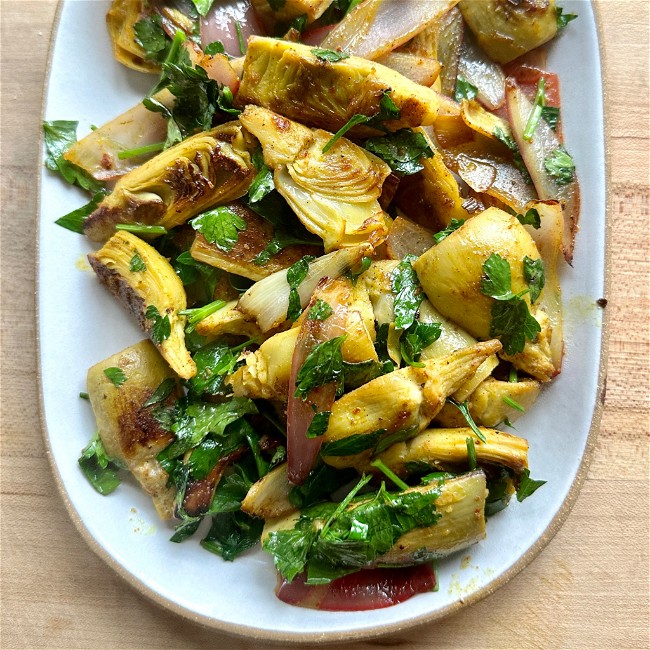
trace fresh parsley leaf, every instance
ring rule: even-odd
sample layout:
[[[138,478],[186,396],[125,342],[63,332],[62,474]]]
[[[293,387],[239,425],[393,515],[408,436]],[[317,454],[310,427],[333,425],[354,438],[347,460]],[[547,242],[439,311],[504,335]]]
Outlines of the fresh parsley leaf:
[[[96,491],[104,496],[109,494],[115,490],[121,482],[117,474],[119,468],[107,455],[104,446],[97,432],[82,451],[78,462],[83,473]]]
[[[483,276],[481,279],[480,289],[481,293],[500,301],[507,301],[516,297],[511,288],[511,269],[508,261],[496,253],[492,253],[488,259],[483,263]]]
[[[386,371],[383,364],[370,359],[365,361],[356,363],[343,362],[343,368],[344,382],[346,390],[352,390],[359,387],[368,382],[386,373]],[[391,364],[389,371],[393,369]]]
[[[195,296],[199,302],[209,302],[213,299],[215,288],[221,274],[220,270],[194,259],[188,251],[184,251],[175,257],[173,265],[175,271],[185,287],[191,286],[198,289],[198,296]]]
[[[208,44],[204,49],[204,53],[210,56],[213,56],[217,54],[225,54],[225,49],[223,43],[218,40]]]
[[[475,446],[474,439],[470,437],[466,437],[466,443],[468,458],[469,469],[474,471],[477,467],[477,459]]]
[[[337,141],[351,129],[355,126],[362,124],[368,124],[378,128],[381,126],[381,122],[389,120],[396,120],[400,118],[400,110],[390,96],[389,91],[384,91],[380,100],[378,113],[371,116],[356,114],[351,117],[345,125],[339,129],[325,145],[322,150],[322,153],[327,153]]]
[[[433,156],[433,152],[422,134],[406,128],[382,137],[368,139],[364,144],[364,148],[381,158],[397,173],[401,175],[409,175],[417,173],[423,169],[421,158],[429,158]]]
[[[307,438],[314,438],[322,436],[326,431],[328,427],[331,414],[331,411],[322,411],[315,414],[307,430],[306,434]]]
[[[229,401],[217,404],[199,403],[190,404],[185,410],[180,420],[174,425],[175,441],[161,453],[165,459],[175,458],[182,455],[187,451],[200,444],[207,435],[211,433],[216,436],[223,436],[227,426],[245,415],[256,414],[257,409],[251,399],[236,397]]]
[[[560,109],[557,107],[547,106],[543,106],[541,116],[549,125],[556,132],[560,116]]]
[[[533,494],[539,488],[546,483],[546,481],[540,480],[535,480],[530,478],[530,471],[526,467],[523,471],[520,477],[519,484],[517,491],[517,499],[520,503],[525,499]]]
[[[541,76],[538,82],[536,95],[531,112],[529,116],[524,130],[523,137],[526,141],[531,142],[536,129],[542,114],[542,108],[546,105],[545,90],[545,80],[543,76]]]
[[[192,0],[192,2],[201,16],[206,16],[213,4],[214,0]]]
[[[568,24],[570,22],[579,16],[576,14],[563,14],[563,8],[556,6],[556,19],[558,32],[559,31],[563,30]]]
[[[455,101],[459,103],[464,99],[471,100],[478,96],[478,88],[465,79],[462,75],[458,75],[457,77],[454,96]]]
[[[490,336],[499,337],[502,343],[504,352],[509,355],[523,352],[526,340],[534,341],[541,329],[539,323],[531,314],[525,301],[520,298],[516,298],[509,301],[496,301],[492,307],[490,330]]]
[[[323,457],[330,456],[342,456],[355,455],[364,451],[375,448],[381,436],[386,433],[386,429],[380,429],[376,431],[368,434],[357,434],[329,442],[324,444],[321,449],[321,454]]]
[[[313,527],[301,526],[302,527],[287,530],[273,531],[268,535],[263,543],[263,548],[273,556],[276,569],[286,580],[291,581],[304,569],[307,559],[307,555],[318,533]]]
[[[355,285],[359,277],[359,276],[369,269],[372,261],[370,257],[364,256],[357,265],[352,268],[347,269],[344,273],[345,277],[351,280]]]
[[[313,306],[310,309],[307,316],[308,320],[324,320],[333,314],[333,310],[331,306],[326,302],[321,299],[317,299]]]
[[[76,132],[78,121],[71,121],[59,120],[57,121],[47,121],[43,122],[45,149],[46,147],[45,165],[49,170],[60,173],[64,180],[70,184],[77,184],[83,189],[96,193],[104,190],[103,184],[97,181],[82,169],[64,158],[65,152],[77,141]]]
[[[199,215],[190,221],[190,225],[204,236],[208,242],[214,244],[221,250],[225,252],[230,252],[237,242],[239,232],[246,230],[247,226],[246,221],[232,209],[226,206],[221,206],[207,211]]]
[[[161,383],[147,400],[143,403],[142,407],[145,408],[164,401],[172,394],[176,386],[176,379],[169,377],[161,382]]]
[[[560,146],[544,159],[544,167],[548,174],[553,177],[558,185],[565,185],[570,183],[574,180],[575,172],[575,164],[573,159],[563,146]]]
[[[163,317],[155,306],[156,305],[148,305],[145,312],[145,317],[152,322],[150,333],[152,341],[157,345],[159,345],[171,335],[171,325],[168,313]]]
[[[105,192],[97,192],[87,204],[61,217],[55,221],[56,224],[67,229],[80,234],[84,234],[83,225],[87,217],[95,211],[105,196]]]
[[[415,320],[409,328],[403,332],[400,338],[400,352],[402,357],[408,365],[419,367],[424,367],[425,363],[420,363],[419,359],[422,351],[438,339],[442,332],[440,323],[425,323]]]
[[[412,262],[417,258],[412,255],[407,255],[394,270],[391,274],[392,289],[395,296],[394,304],[395,320],[395,327],[399,329],[407,329],[412,325],[416,318],[420,305],[424,298],[417,275],[412,266]]]
[[[142,258],[138,252],[135,252],[130,261],[129,268],[131,272],[142,272],[146,271],[147,267]]]
[[[312,48],[311,53],[321,61],[333,63],[349,58],[350,55],[348,53],[319,48]]]
[[[537,209],[535,208],[530,208],[526,213],[522,215],[512,211],[513,215],[517,218],[522,225],[531,225],[533,228],[538,229],[541,227],[541,218]]]
[[[542,259],[533,260],[525,255],[523,262],[524,272],[524,277],[529,286],[531,303],[536,302],[545,284],[545,278],[544,265]]]
[[[146,59],[162,62],[166,57],[169,49],[171,45],[171,41],[163,29],[162,24],[162,17],[158,14],[152,14],[135,23],[133,27],[136,42],[142,47],[145,53]]]
[[[272,238],[263,250],[254,257],[253,263],[259,266],[263,266],[268,263],[271,257],[277,254],[285,248],[295,245],[318,245],[318,242],[310,238],[295,235],[288,232],[280,227],[275,230]]]
[[[480,430],[474,421],[469,410],[469,405],[468,401],[460,403],[452,398],[448,397],[447,402],[451,404],[457,408],[461,413],[465,419],[468,425],[472,430],[479,440],[485,443],[486,439],[484,435]]]
[[[104,369],[104,374],[111,382],[114,386],[119,388],[127,379],[126,375],[120,368],[114,367]]]
[[[309,269],[309,264],[314,258],[310,256],[305,256],[299,260],[287,269],[286,278],[290,288],[289,299],[289,303],[287,313],[287,318],[293,322],[299,317],[302,311],[302,306],[300,296],[298,292],[298,288],[302,282],[306,279]]]
[[[253,164],[258,171],[250,186],[248,194],[250,203],[256,203],[262,199],[275,189],[273,175],[271,171],[264,161],[261,148],[258,148],[253,155]]]
[[[533,341],[541,330],[538,322],[531,314],[525,301],[521,298],[521,294],[516,295],[512,292],[511,281],[511,272],[509,262],[494,252],[483,265],[484,276],[481,281],[480,292],[497,300],[492,307],[491,313],[490,336],[500,337],[505,353],[510,355],[522,352],[527,339]]]
[[[347,335],[342,335],[320,343],[310,351],[296,376],[295,397],[306,400],[312,389],[334,382],[338,383],[342,380],[343,362],[341,347]]]
[[[438,244],[447,237],[462,226],[465,222],[465,219],[458,219],[452,218],[450,222],[446,227],[446,228],[433,235],[434,241]]]
[[[251,341],[247,341],[235,347],[230,347],[225,343],[218,340],[201,348],[192,356],[197,368],[196,375],[186,382],[190,395],[198,397],[205,394],[215,396],[229,393],[224,383],[225,377],[234,371],[238,363],[239,354],[246,346],[250,345]]]

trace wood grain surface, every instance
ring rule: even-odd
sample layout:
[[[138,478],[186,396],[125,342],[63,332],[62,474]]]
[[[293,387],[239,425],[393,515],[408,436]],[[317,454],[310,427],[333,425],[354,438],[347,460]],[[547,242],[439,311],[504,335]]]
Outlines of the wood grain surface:
[[[601,430],[589,471],[576,504],[560,532],[534,562],[508,584],[478,604],[448,619],[399,634],[340,648],[649,648],[648,614],[649,486],[648,480],[649,382],[649,147],[648,52],[649,2],[645,0],[602,0],[598,2],[601,21],[607,95],[607,142],[610,162],[609,219],[610,275],[608,289],[609,351],[606,394]],[[208,630],[160,609],[133,590],[87,547],[70,520],[52,477],[39,424],[34,313],[38,152],[42,94],[50,36],[56,9],[56,0],[0,0],[1,54],[1,358],[1,648],[205,648],[253,650],[261,644]],[[586,103],[591,89],[584,89]]]

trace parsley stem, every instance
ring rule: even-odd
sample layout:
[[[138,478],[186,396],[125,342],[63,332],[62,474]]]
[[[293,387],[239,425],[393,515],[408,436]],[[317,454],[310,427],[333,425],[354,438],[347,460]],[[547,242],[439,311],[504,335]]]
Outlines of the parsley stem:
[[[472,417],[469,410],[469,405],[468,401],[461,403],[459,403],[451,397],[447,397],[447,401],[455,406],[461,413],[464,417],[467,423],[479,440],[485,443],[486,442],[486,438],[477,426]]]
[[[477,458],[475,446],[473,437],[466,437],[466,443],[468,455],[469,470],[475,470],[477,467]]]
[[[80,391],[79,396],[81,399],[89,400],[89,394],[86,392],[81,392]]]
[[[216,300],[200,308],[186,309],[177,312],[182,316],[186,316],[188,324],[192,327],[198,323],[222,308],[225,306],[226,302],[222,300]]]
[[[126,224],[116,224],[116,230],[120,230],[130,232],[135,234],[152,235],[163,235],[167,233],[167,230],[163,226],[135,224]]]
[[[507,405],[521,412],[525,412],[525,408],[515,400],[508,396],[502,396],[502,401]]]
[[[177,57],[178,51],[181,45],[186,39],[185,33],[182,31],[177,29],[175,33],[174,38],[171,45],[167,56],[165,59],[164,63],[169,63],[175,61]]]
[[[511,383],[516,383],[518,382],[518,378],[517,369],[513,366],[512,365],[509,372],[509,376],[508,381]]]
[[[325,535],[331,525],[344,511],[356,495],[372,478],[372,474],[366,475],[364,474],[356,485],[341,502],[326,522],[320,532],[321,537]]]
[[[165,146],[165,142],[159,142],[136,148],[128,149],[118,152],[118,159],[123,160],[152,153],[158,152],[163,150]]]
[[[323,154],[327,153],[339,139],[355,126],[363,123],[367,123],[371,118],[361,114],[355,114],[348,122],[339,129],[325,145],[322,150]]]
[[[377,458],[371,464],[372,466],[377,468],[399,488],[403,491],[407,490],[410,487],[401,479],[388,467],[385,464],[381,459]]]
[[[526,141],[531,142],[536,128],[542,115],[542,108],[546,105],[545,94],[545,80],[542,75],[539,80],[533,108],[529,116],[524,132],[523,137]]]
[[[239,21],[235,20],[234,23],[238,41],[240,51],[242,55],[245,55],[247,50],[246,43],[244,39],[241,25]]]

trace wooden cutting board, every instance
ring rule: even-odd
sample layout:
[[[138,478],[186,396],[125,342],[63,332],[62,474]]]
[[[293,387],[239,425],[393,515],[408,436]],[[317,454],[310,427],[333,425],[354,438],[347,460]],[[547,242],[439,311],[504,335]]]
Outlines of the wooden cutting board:
[[[464,648],[649,648],[648,563],[649,299],[649,155],[648,48],[649,4],[646,0],[601,0],[598,4],[606,86],[607,142],[610,165],[609,204],[609,283],[605,321],[609,330],[607,386],[600,436],[580,496],[561,530],[539,557],[515,579],[478,604],[446,620],[384,638],[358,643],[353,647]],[[2,334],[1,467],[2,559],[0,647],[8,648],[206,648],[258,650],[261,644],[213,632],[166,612],[135,592],[87,547],[70,521],[51,474],[39,424],[34,315],[38,150],[41,109],[48,48],[56,7],[56,0],[1,0],[0,5],[2,40],[1,208]],[[590,88],[584,88],[584,102],[590,102]]]

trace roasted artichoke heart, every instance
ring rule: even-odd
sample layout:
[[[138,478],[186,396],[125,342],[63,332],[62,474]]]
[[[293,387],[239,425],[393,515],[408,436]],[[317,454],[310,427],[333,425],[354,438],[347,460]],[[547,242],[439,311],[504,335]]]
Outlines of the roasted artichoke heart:
[[[230,202],[245,194],[254,175],[254,169],[248,149],[248,143],[240,125],[236,122],[230,122],[208,131],[197,134],[164,151],[122,177],[117,183],[113,192],[104,199],[84,223],[84,233],[94,241],[104,241],[112,235],[116,224],[123,223],[163,226],[168,229],[182,224],[206,208]]]
[[[434,525],[415,528],[400,536],[387,552],[377,557],[373,565],[386,566],[406,565],[443,557],[479,541],[485,537],[485,523],[484,510],[487,491],[485,474],[481,470],[467,473],[445,481],[440,485],[426,485],[407,488],[406,493],[428,493],[435,489],[439,493],[434,503],[435,510],[441,515]],[[262,534],[263,543],[272,532],[294,528],[298,520],[298,513],[293,513],[281,518],[268,521]],[[352,510],[365,502],[362,498],[350,505],[347,510]],[[318,529],[325,525],[323,520],[313,521],[313,526]]]
[[[557,26],[555,0],[519,0],[515,3],[510,0],[461,0],[459,6],[465,21],[476,37],[482,48],[498,63],[507,63],[552,39],[557,34]]]
[[[167,486],[168,476],[156,459],[157,454],[169,445],[173,437],[171,433],[163,429],[151,413],[151,409],[142,406],[164,380],[175,377],[174,373],[150,341],[144,340],[91,367],[87,376],[87,392],[95,416],[100,437],[108,456],[126,465],[152,499],[161,518],[168,519],[172,516],[176,489]],[[111,368],[118,368],[123,372],[126,379],[122,385],[116,386],[103,371]],[[169,404],[178,398],[180,392],[179,388],[166,400]]]
[[[344,138],[339,139],[325,154],[322,150],[333,135],[320,129],[311,129],[260,107],[248,106],[240,117],[242,124],[259,139],[262,145],[266,164],[273,169],[276,189],[281,193],[307,229],[323,239],[326,252],[343,247],[355,246],[368,241],[375,247],[384,240],[388,230],[384,214],[378,202],[383,182],[391,172],[389,166],[375,156]]]
[[[410,473],[409,468],[415,466],[419,467],[428,466],[432,468],[446,468],[450,466],[467,466],[468,454],[466,441],[468,437],[473,438],[478,464],[486,463],[506,467],[519,474],[528,466],[528,443],[525,439],[494,429],[481,427],[480,431],[485,438],[485,442],[478,439],[469,427],[428,429],[408,441],[396,443],[378,456],[390,469],[400,476],[406,476]],[[378,471],[370,466],[363,468],[364,471]]]
[[[241,85],[237,99],[240,105],[257,104],[310,126],[316,126],[336,132],[356,114],[372,117],[380,113],[380,103],[386,92],[400,111],[400,118],[384,122],[385,127],[392,131],[401,128],[432,124],[436,118],[439,104],[438,95],[431,89],[416,83],[396,72],[375,62],[353,56],[332,63],[318,58],[310,46],[269,38],[253,37],[249,40]],[[375,128],[356,127],[353,133],[371,135],[379,133]]]
[[[196,374],[196,366],[185,346],[185,317],[178,314],[186,308],[186,296],[182,283],[167,260],[151,246],[134,235],[124,231],[118,231],[98,252],[88,255],[89,262],[99,279],[118,300],[137,320],[141,328],[147,331],[165,359],[176,373],[185,380]],[[139,257],[141,270],[133,270],[132,259]]]
[[[539,381],[529,380],[521,380],[517,382],[506,382],[489,377],[481,382],[468,399],[470,415],[478,425],[489,427],[495,427],[502,423],[506,418],[511,422],[515,421],[522,415],[522,411],[516,406],[510,406],[513,402],[525,411],[529,410],[537,399],[541,387]],[[464,427],[466,422],[464,417],[456,407],[447,403],[434,419],[437,424],[444,427]],[[457,401],[465,401],[457,396]]]
[[[410,366],[381,376],[346,394],[333,404],[328,428],[323,437],[322,454],[327,463],[339,468],[355,466],[364,458],[370,457],[374,451],[381,451],[394,442],[412,437],[424,429],[442,408],[447,397],[460,388],[486,359],[501,348],[500,342],[493,340],[460,350],[442,358],[427,360],[423,368]]]
[[[137,41],[134,29],[134,25],[146,14],[145,8],[146,0],[114,0],[106,16],[107,27],[111,40],[115,59],[126,66],[138,71],[156,73],[160,68],[159,63],[147,60],[145,51]]]
[[[257,281],[262,279],[276,272],[289,267],[306,255],[317,256],[321,251],[320,247],[303,244],[295,244],[287,246],[272,256],[263,264],[257,264],[258,256],[263,253],[274,237],[274,230],[271,224],[241,202],[235,202],[227,206],[230,211],[235,213],[245,223],[245,227],[238,235],[237,241],[230,250],[226,251],[211,243],[201,234],[197,234],[190,250],[192,258],[225,271]]]

